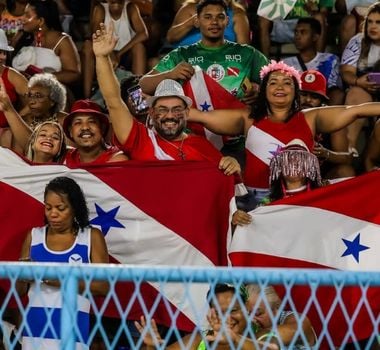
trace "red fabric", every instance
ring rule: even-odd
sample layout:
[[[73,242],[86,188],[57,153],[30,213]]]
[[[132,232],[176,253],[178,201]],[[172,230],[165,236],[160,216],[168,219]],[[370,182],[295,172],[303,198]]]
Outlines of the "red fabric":
[[[208,110],[223,109],[241,109],[247,106],[239,100],[216,81],[203,71],[203,76],[205,83],[204,89],[209,93],[210,99],[206,98],[199,101],[195,98],[193,91],[192,84],[190,80],[186,81],[183,85],[185,95],[191,98],[193,102],[193,107],[197,108],[201,110],[203,109],[196,106],[205,104],[211,106]],[[202,124],[197,123],[193,122],[189,122],[188,126],[194,133],[198,135],[205,136],[205,129]],[[229,138],[224,136],[223,139],[226,140]]]
[[[120,145],[115,139],[117,145],[133,160],[158,160],[155,156],[153,144],[149,136],[145,125],[135,120],[130,134],[124,145]],[[218,164],[222,156],[220,152],[214,148],[212,144],[204,138],[194,135],[188,135],[182,145],[182,149],[185,156],[185,160],[207,160],[212,162]],[[175,160],[181,160],[179,149],[181,145],[182,141],[170,141],[170,143],[157,136],[156,139],[158,144],[163,150],[167,154]]]
[[[2,79],[7,93],[9,97],[12,104],[16,102],[18,97],[15,88],[8,78],[9,68],[5,67],[1,76]],[[6,118],[3,112],[0,112],[0,128],[3,128],[8,127],[8,123]]]
[[[280,141],[285,144],[296,138],[301,139],[311,151],[314,147],[314,138],[309,126],[306,121],[302,112],[295,114],[287,123],[277,123],[273,122],[268,119],[263,119],[254,123],[252,127],[258,128],[271,135]],[[269,166],[263,162],[246,148],[246,166],[244,174],[244,182],[247,186],[255,188],[260,188],[264,189],[269,188]],[[273,148],[274,144],[268,145],[261,143],[259,147]],[[247,138],[247,144],[249,141]]]
[[[93,161],[85,164],[90,165],[102,164],[107,163],[115,154],[120,152],[119,148],[115,147],[116,146],[112,146],[110,147],[109,147],[103,152]],[[65,156],[64,164],[70,167],[78,167],[82,165],[79,152],[77,149],[70,149]]]
[[[362,229],[357,231],[362,234],[361,244],[371,247],[375,247],[377,238],[372,236],[363,236],[366,230],[374,224],[380,226],[380,198],[377,194],[380,177],[380,172],[377,171],[343,182],[276,201],[267,206],[275,208],[284,205],[309,208],[318,208],[326,211],[326,216],[330,212],[337,213],[341,221],[331,224],[331,231],[323,232],[331,236],[331,245],[340,237],[340,227],[349,220],[362,220]],[[347,319],[354,320],[353,329],[356,339],[360,340],[368,338],[373,334],[379,332],[378,325],[375,330],[370,316],[371,312],[376,319],[380,312],[380,287],[370,287],[362,292],[361,288],[353,286],[343,287],[341,297],[347,313],[345,318],[341,303],[334,304],[337,292],[335,287],[325,286],[319,286],[308,315],[318,335],[325,325],[336,346],[339,347],[349,331]],[[256,250],[245,243],[243,249],[235,249],[229,255],[233,265],[238,266],[287,268],[336,268],[325,264],[318,264],[312,261],[291,258],[292,241],[287,238],[285,228],[282,232],[278,232],[278,239],[271,238],[277,247],[283,247],[277,255],[266,253],[264,249]],[[291,296],[297,310],[301,312],[310,301],[311,289],[306,286],[293,286]],[[304,247],[304,251],[312,252],[324,261],[340,261],[336,259],[343,258],[342,251],[336,250],[336,257],[330,257],[328,251],[315,252],[314,244],[310,242],[311,247]],[[286,227],[291,233],[294,223],[286,219],[286,209],[281,214],[283,219],[279,222],[280,217],[274,213],[271,218],[278,226]],[[305,227],[305,234],[310,228],[311,219],[306,209],[303,216],[299,218]],[[371,262],[373,267],[379,262],[373,260],[373,256],[363,254],[360,258],[360,263]],[[355,270],[363,270],[358,260]],[[321,239],[328,245],[325,234]],[[351,338],[346,338],[347,343],[355,340]],[[326,334],[320,340],[327,341]],[[323,317],[318,311],[317,307],[320,307]],[[258,232],[252,232],[259,239]],[[324,319],[330,313],[331,319]],[[329,348],[325,342],[323,348]],[[363,304],[364,299],[368,306]],[[338,287],[342,284],[338,282]],[[288,282],[288,286],[292,284]]]
[[[123,163],[109,163],[103,166],[87,166],[79,172],[62,166],[31,166],[25,163],[28,171],[22,166],[14,167],[9,178],[1,172],[12,184],[0,182],[0,193],[4,199],[0,208],[3,232],[0,248],[0,260],[17,261],[25,234],[31,227],[43,225],[43,203],[33,198],[38,195],[42,198],[43,190],[49,179],[64,175],[83,182],[81,186],[85,193],[90,211],[90,220],[95,219],[94,208],[96,203],[105,202],[104,210],[109,210],[120,205],[112,200],[114,190],[121,197],[128,210],[117,212],[117,220],[124,222],[125,217],[136,212],[127,201],[171,232],[174,238],[178,236],[187,243],[188,250],[181,251],[180,255],[192,256],[194,251],[206,257],[211,265],[227,265],[226,249],[229,224],[229,204],[233,194],[233,177],[227,177],[209,162],[181,162],[165,161],[143,162],[130,161]],[[132,237],[131,243],[134,247],[139,243],[145,247],[141,252],[154,266],[160,266],[160,253],[168,247],[161,246],[159,240],[154,243],[154,252],[147,251],[145,231],[131,232],[130,226],[122,229],[111,228],[105,237],[110,252],[117,250],[120,241],[118,237]],[[168,308],[177,313],[175,303],[161,301],[156,304],[157,291],[149,284],[143,283],[139,286],[142,298],[148,308],[155,305],[154,316],[158,323],[170,326],[172,322]],[[116,288],[122,310],[126,311],[128,303],[132,300],[133,306],[127,315],[128,319],[139,319],[144,313],[139,300],[133,300],[134,285],[126,283],[118,283]],[[179,329],[191,331],[195,324],[184,314],[179,312],[175,321]],[[111,299],[106,309],[105,315],[119,317],[119,310]],[[18,180],[30,188],[30,192],[17,190],[13,181]],[[97,183],[107,186],[107,190],[102,190],[98,195],[94,195],[94,188]],[[6,295],[7,287],[2,284],[0,290],[0,301],[4,301]],[[127,255],[123,257],[129,264],[139,264]],[[4,162],[5,157],[0,157],[0,169],[5,169]],[[118,259],[111,254],[111,262],[119,263]],[[193,265],[200,266],[200,261],[192,261]],[[34,171],[42,175],[37,177]],[[28,179],[33,176],[33,183]]]

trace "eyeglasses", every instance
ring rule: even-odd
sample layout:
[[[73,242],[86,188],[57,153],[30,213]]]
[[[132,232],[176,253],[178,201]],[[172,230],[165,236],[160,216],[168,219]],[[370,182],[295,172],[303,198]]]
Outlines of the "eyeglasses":
[[[41,101],[47,97],[48,97],[50,96],[39,93],[31,93],[29,92],[24,95],[24,96],[29,99],[34,100]]]
[[[168,115],[169,113],[169,112],[174,116],[176,117],[179,116],[184,113],[184,112],[187,108],[188,107],[180,106],[175,106],[177,107],[170,108],[164,107],[160,107],[154,108],[154,114],[158,117],[164,117]]]

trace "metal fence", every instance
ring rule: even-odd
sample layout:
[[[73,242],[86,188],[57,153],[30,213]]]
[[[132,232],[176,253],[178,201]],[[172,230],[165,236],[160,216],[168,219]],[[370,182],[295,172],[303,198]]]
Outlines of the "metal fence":
[[[82,265],[23,263],[1,263],[0,269],[2,303],[0,310],[1,325],[4,349],[20,349],[23,331],[26,335],[36,321],[27,318],[31,302],[18,296],[16,289],[16,280],[30,280],[37,295],[41,292],[41,298],[38,303],[45,313],[46,325],[40,338],[53,338],[59,341],[58,348],[67,350],[83,348],[130,349],[141,348],[149,339],[155,342],[153,347],[163,349],[171,343],[183,348],[216,349],[225,346],[238,349],[279,348],[297,349],[302,348],[325,349],[374,349],[379,347],[378,342],[380,317],[373,305],[379,304],[378,289],[380,282],[380,272],[347,272],[330,270],[304,269],[203,268],[182,268],[121,265]],[[43,297],[43,284],[47,281],[59,281],[61,317],[60,329],[51,335],[50,323],[54,322],[51,307]],[[82,323],[78,325],[78,293],[84,296],[89,302],[92,314],[88,337],[84,338],[81,332]],[[275,342],[259,341],[258,328],[262,324],[255,322],[260,308],[268,309],[270,324],[267,331],[274,336]],[[286,310],[292,311],[296,330],[289,341],[283,339],[279,315]],[[259,296],[253,308],[247,308],[241,286],[253,284],[260,286]],[[235,287],[234,296],[225,309],[217,296],[218,285],[224,283]],[[100,299],[92,295],[90,285],[95,280],[103,280],[109,283],[109,292]],[[237,340],[232,338],[230,329],[240,322],[233,318],[237,307],[246,326]],[[267,286],[275,286],[281,300],[275,311],[264,291]],[[316,331],[315,344],[309,345],[303,326],[307,317]],[[210,336],[207,332],[213,319],[219,318],[220,331]],[[18,327],[11,329],[12,320],[7,318],[15,309],[18,314]],[[167,288],[174,288],[178,291],[176,298],[169,300],[165,297]],[[33,338],[31,349],[44,349],[37,338]],[[116,326],[110,330],[110,320],[116,320]],[[138,330],[134,321],[142,322],[142,327]],[[214,310],[210,315],[210,303]],[[157,330],[152,318],[158,323]]]

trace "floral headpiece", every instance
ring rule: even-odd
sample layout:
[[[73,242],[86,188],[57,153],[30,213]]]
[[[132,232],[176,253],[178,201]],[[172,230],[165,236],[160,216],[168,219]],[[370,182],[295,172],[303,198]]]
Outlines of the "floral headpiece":
[[[286,64],[285,62],[281,61],[278,62],[274,60],[271,60],[270,63],[262,67],[260,71],[260,76],[261,80],[268,74],[271,72],[276,71],[281,71],[281,73],[283,73],[296,79],[300,88],[302,87],[301,75],[300,74],[295,68]]]

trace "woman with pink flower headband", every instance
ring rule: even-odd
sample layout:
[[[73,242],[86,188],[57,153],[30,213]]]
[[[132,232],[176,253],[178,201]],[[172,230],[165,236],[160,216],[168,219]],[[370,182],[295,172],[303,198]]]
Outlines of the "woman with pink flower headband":
[[[277,62],[273,60],[262,68],[260,74],[261,82],[259,95],[252,111],[245,109],[217,110],[204,112],[192,109],[189,120],[201,123],[212,132],[225,135],[235,135],[243,132],[246,136],[246,167],[244,173],[244,182],[249,192],[249,199],[243,209],[252,210],[260,200],[269,194],[269,165],[271,158],[275,155],[290,141],[295,138],[301,139],[312,152],[314,144],[314,138],[317,133],[330,133],[341,129],[361,117],[374,117],[380,115],[380,103],[376,102],[350,106],[332,106],[309,109],[300,111],[299,92],[301,85],[300,74],[297,70],[281,61]]]

